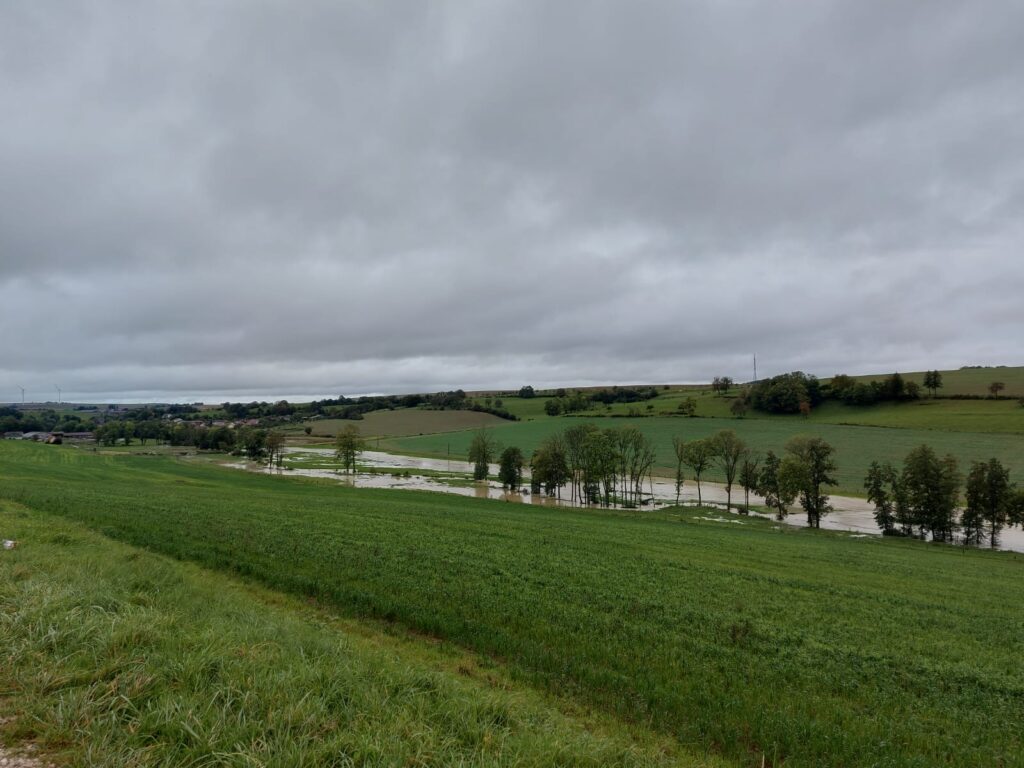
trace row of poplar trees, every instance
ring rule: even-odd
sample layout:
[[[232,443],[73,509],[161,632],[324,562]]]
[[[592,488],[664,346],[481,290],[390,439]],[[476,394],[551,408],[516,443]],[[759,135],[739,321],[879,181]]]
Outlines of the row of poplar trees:
[[[956,541],[958,533],[963,544],[998,546],[1001,533],[1007,526],[1024,525],[1024,489],[1017,489],[1010,480],[1009,470],[996,458],[973,462],[966,477],[961,474],[956,458],[951,455],[940,457],[926,444],[910,451],[899,470],[890,463],[871,463],[865,482],[868,499],[875,507],[875,519],[883,534],[905,536],[949,542]]]
[[[875,507],[875,519],[883,534],[944,541],[996,547],[1004,527],[1024,524],[1024,491],[1011,484],[1009,471],[996,459],[973,463],[965,479],[954,456],[939,457],[929,446],[923,445],[909,452],[899,470],[889,463],[872,462],[864,484],[869,500]],[[724,480],[728,509],[732,509],[733,488],[743,488],[744,502],[737,510],[748,514],[750,494],[759,495],[781,521],[798,501],[810,527],[820,528],[822,518],[832,510],[827,489],[837,484],[834,448],[819,436],[795,436],[788,441],[781,456],[769,451],[762,457],[751,450],[732,430],[723,430],[707,438],[688,441],[673,437],[677,505],[688,473],[696,483],[698,505],[702,505],[701,481],[708,471],[716,467]],[[529,461],[532,490],[560,498],[565,485],[573,502],[634,507],[644,503],[644,485],[650,481],[656,455],[650,441],[637,428],[601,429],[591,424],[580,424],[544,439]],[[525,460],[519,448],[510,447],[501,452],[484,429],[473,438],[469,457],[478,480],[488,477],[490,462],[499,459],[499,478],[505,487],[516,491],[522,483]]]
[[[572,502],[633,507],[643,504],[645,482],[649,482],[656,454],[648,438],[635,427],[601,429],[591,424],[580,424],[547,437],[530,458],[531,488],[534,493],[542,492],[561,498],[562,488],[568,486]],[[522,484],[524,458],[519,448],[509,447],[499,453],[498,446],[483,429],[474,436],[469,449],[469,461],[474,467],[475,479],[485,479],[489,471],[489,463],[498,458],[498,476],[504,487],[514,491]]]

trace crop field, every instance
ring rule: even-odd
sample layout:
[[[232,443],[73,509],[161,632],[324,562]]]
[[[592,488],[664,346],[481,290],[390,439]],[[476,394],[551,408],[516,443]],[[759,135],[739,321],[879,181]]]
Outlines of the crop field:
[[[71,521],[0,501],[0,528],[22,545],[0,556],[0,682],[5,719],[0,725],[0,743],[34,744],[62,765],[156,766],[161,765],[460,765],[711,766],[718,761],[693,758],[661,736],[617,724],[608,716],[566,714],[568,706],[509,681],[493,663],[465,652],[406,639],[371,624],[347,621],[298,599],[107,539]]]
[[[355,425],[364,437],[405,436],[449,432],[495,426],[510,422],[487,413],[457,410],[430,410],[415,408],[405,408],[392,410],[379,410],[367,414],[360,420],[327,419],[310,421],[306,425],[312,427],[312,436],[333,437],[339,430],[347,425]]]
[[[951,453],[958,458],[965,472],[971,460],[983,460],[994,456],[1003,461],[1017,480],[1024,481],[1024,436],[1015,434],[964,433],[936,430],[883,428],[825,423],[796,417],[756,418],[591,418],[559,417],[527,422],[506,422],[492,429],[493,435],[504,445],[516,445],[528,455],[546,436],[576,424],[588,422],[603,427],[635,426],[650,438],[657,452],[656,470],[670,476],[675,468],[671,437],[678,435],[687,440],[703,438],[723,429],[732,429],[756,451],[781,453],[787,440],[797,434],[814,434],[822,437],[836,448],[838,492],[857,494],[863,492],[863,479],[872,460],[900,462],[910,450],[925,442],[941,454]],[[443,457],[450,444],[452,455],[466,455],[473,431],[437,436],[428,435],[382,441],[381,445],[398,452]],[[707,479],[720,480],[717,468],[708,474]]]
[[[1024,435],[1024,409],[1017,401],[995,400],[968,400],[934,399],[926,397],[919,400],[905,403],[882,403],[867,407],[850,406],[834,402],[826,402],[814,410],[808,420],[817,423],[849,424],[904,429],[1009,434]],[[789,419],[789,416],[773,416],[777,419]]]
[[[577,701],[627,725],[648,727],[696,755],[711,754],[739,766],[887,765],[1024,766],[1024,556],[792,529],[757,520],[709,518],[708,511],[623,513],[547,509],[416,492],[376,491],[233,471],[164,457],[97,455],[71,448],[0,443],[0,497],[35,513],[58,515],[118,540],[308,599],[349,619],[376,620],[460,646],[497,664],[513,682]],[[315,702],[333,678],[327,670],[302,677]],[[415,694],[399,687],[392,696],[396,707]],[[288,654],[290,641],[278,638],[272,652]],[[147,708],[130,698],[124,717]],[[428,715],[436,699],[428,695],[417,712]],[[495,721],[520,723],[514,710]],[[214,664],[203,674],[228,674]],[[548,764],[588,764],[567,758]],[[97,602],[113,613],[117,604]]]

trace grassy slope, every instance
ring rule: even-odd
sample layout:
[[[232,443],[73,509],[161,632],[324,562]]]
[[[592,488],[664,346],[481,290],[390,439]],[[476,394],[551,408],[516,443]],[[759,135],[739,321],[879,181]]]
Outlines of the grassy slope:
[[[512,684],[492,665],[456,649],[391,636],[368,625],[339,620],[294,598],[245,585],[229,577],[110,541],[77,524],[0,501],[0,527],[22,543],[16,551],[0,553],[0,714],[19,714],[0,725],[0,740],[22,746],[33,742],[64,764],[97,766],[216,765],[462,765],[466,766],[533,765],[710,765],[707,761],[690,758],[664,740],[592,714],[563,714],[535,692]]]
[[[1000,366],[996,367],[974,368],[942,371],[943,383],[940,395],[975,395],[984,396],[989,394],[989,385],[997,380],[1007,385],[1002,395],[1015,396],[1024,396],[1024,366]],[[905,379],[923,383],[924,372],[900,373]],[[886,374],[859,376],[853,378],[866,381],[883,378]]]
[[[779,454],[789,438],[797,434],[818,434],[836,447],[839,487],[837,491],[862,494],[863,479],[872,460],[900,462],[911,449],[925,442],[943,454],[949,452],[958,457],[965,471],[971,460],[981,460],[996,456],[1006,464],[1017,479],[1024,479],[1024,436],[1013,434],[994,434],[954,432],[935,430],[879,428],[833,424],[799,418],[745,419],[723,418],[596,418],[584,419],[563,417],[502,424],[493,429],[494,435],[502,444],[519,446],[528,456],[546,435],[586,421],[602,427],[637,426],[653,441],[657,454],[657,469],[665,475],[674,471],[673,436],[679,435],[688,440],[706,437],[722,429],[733,429],[754,449],[763,453],[770,449]],[[468,431],[435,436],[409,437],[382,441],[381,445],[397,451],[444,457],[449,444],[453,455],[465,455],[474,432]],[[716,468],[709,474],[708,479],[720,479]]]
[[[514,675],[672,734],[682,742],[718,750],[743,763],[758,764],[761,751],[789,765],[1023,766],[1024,655],[1024,559],[1012,554],[964,551],[913,543],[777,529],[769,523],[715,524],[691,515],[635,515],[558,511],[427,494],[349,489],[184,464],[161,458],[89,456],[62,448],[0,444],[0,495],[70,517],[132,543],[261,580],[271,586],[319,598],[352,615],[385,618],[501,658]]]

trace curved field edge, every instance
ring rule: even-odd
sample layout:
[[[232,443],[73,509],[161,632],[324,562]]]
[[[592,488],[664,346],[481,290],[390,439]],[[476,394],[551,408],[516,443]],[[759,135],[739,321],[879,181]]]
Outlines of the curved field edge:
[[[770,763],[787,765],[1024,766],[1024,668],[1023,557],[788,529],[753,520],[709,522],[707,513],[601,513],[554,510],[404,491],[374,491],[239,473],[160,458],[96,456],[50,446],[0,446],[0,495],[74,518],[111,536],[327,602],[348,615],[379,618],[455,642],[502,661],[514,677],[558,692],[748,765],[765,753]]]
[[[101,537],[78,524],[0,501],[0,526],[21,545],[0,555],[0,649],[0,742],[35,746],[62,765],[219,765],[706,766],[726,765],[722,760],[690,756],[671,741],[511,683],[498,667],[454,647],[388,634],[370,624],[341,620],[303,601]]]

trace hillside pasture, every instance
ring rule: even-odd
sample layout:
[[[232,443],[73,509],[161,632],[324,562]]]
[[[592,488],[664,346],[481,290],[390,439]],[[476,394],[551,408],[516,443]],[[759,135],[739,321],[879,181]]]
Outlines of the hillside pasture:
[[[963,395],[970,396],[988,396],[990,384],[997,381],[1004,383],[1006,387],[1001,395],[1015,397],[1024,397],[1024,366],[987,366],[983,367],[941,371],[944,386],[938,391],[939,396]],[[905,372],[900,371],[901,376],[907,380],[914,381],[923,386],[924,372]],[[859,381],[881,380],[892,372],[882,374],[866,375],[852,377]]]

